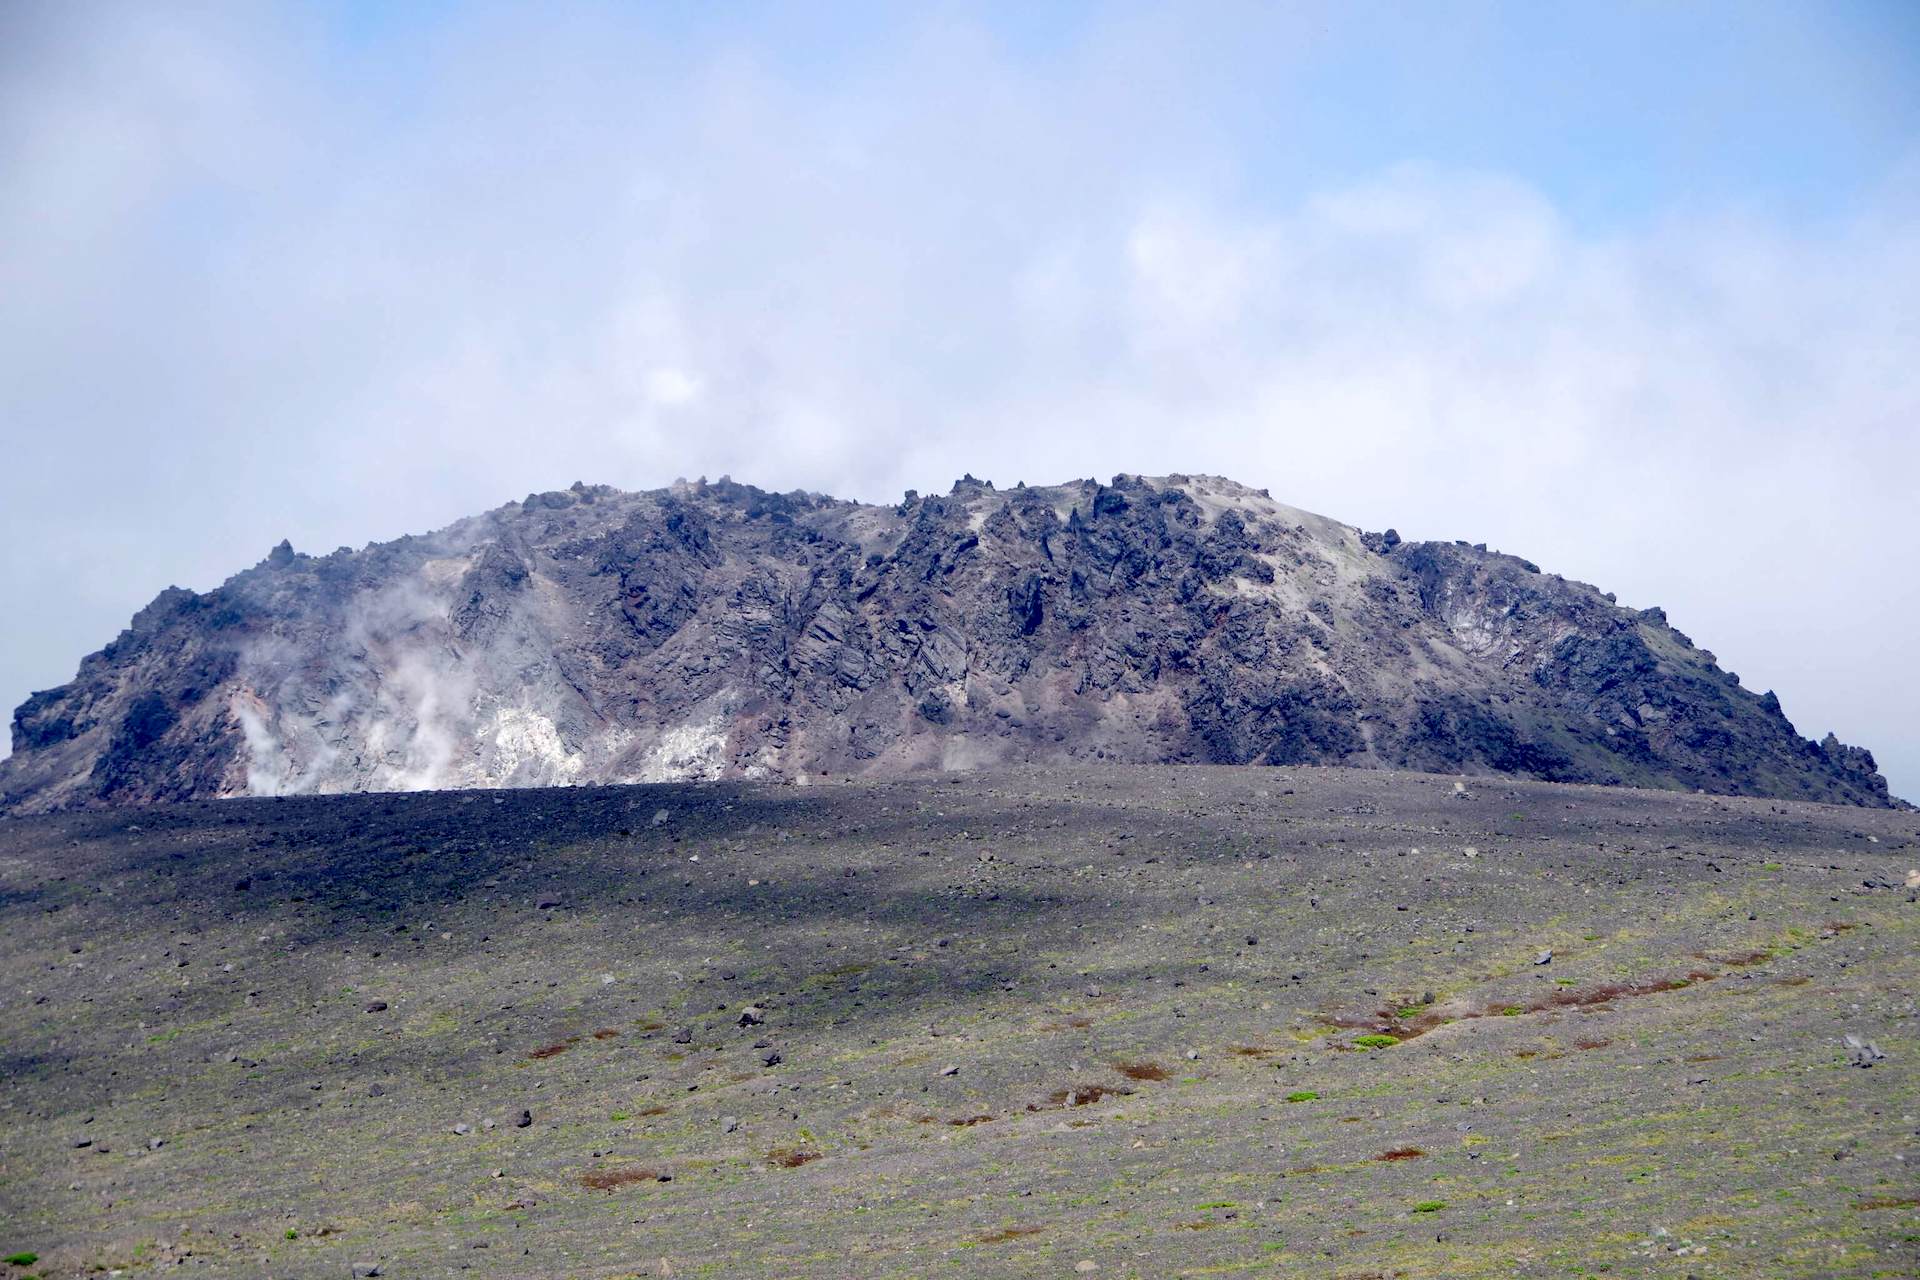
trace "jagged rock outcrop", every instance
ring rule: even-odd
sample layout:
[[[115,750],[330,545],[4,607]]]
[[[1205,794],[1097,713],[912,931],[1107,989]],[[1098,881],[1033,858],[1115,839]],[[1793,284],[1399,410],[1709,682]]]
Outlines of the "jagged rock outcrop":
[[[586,486],[534,496],[432,534],[313,558],[286,546],[206,595],[169,587],[64,687],[34,695],[14,713],[14,755],[0,766],[0,802],[24,810],[226,795],[743,777],[793,779],[1069,760],[1341,764],[1528,776],[1885,806],[1891,801],[1867,751],[1799,736],[1772,695],[1750,693],[1654,610],[1626,610],[1598,591],[1481,547],[1364,533],[1216,477],[1121,478],[1003,491],[968,476],[947,493],[880,507],[705,481],[640,494]]]

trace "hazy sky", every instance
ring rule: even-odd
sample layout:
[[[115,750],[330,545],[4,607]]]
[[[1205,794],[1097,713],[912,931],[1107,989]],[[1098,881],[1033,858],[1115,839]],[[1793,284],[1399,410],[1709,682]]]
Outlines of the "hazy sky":
[[[575,478],[641,489],[700,474],[880,501],[971,473],[1003,483],[1174,471],[1225,473],[1296,505],[1409,537],[1481,539],[1668,615],[1754,689],[1776,688],[1797,727],[1872,747],[1897,791],[1920,799],[1920,571],[1911,524],[1920,487],[1920,5],[1854,4],[951,5],[209,5],[10,0],[0,23],[0,704],[62,681],[164,585],[210,588],[284,537],[315,553],[421,530]]]

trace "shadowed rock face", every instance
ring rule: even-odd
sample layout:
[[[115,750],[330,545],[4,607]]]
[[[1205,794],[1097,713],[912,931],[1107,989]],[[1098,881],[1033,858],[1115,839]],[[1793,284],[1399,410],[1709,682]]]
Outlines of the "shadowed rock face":
[[[720,481],[637,494],[586,486],[534,496],[432,534],[315,558],[281,547],[207,595],[169,587],[64,687],[33,695],[13,716],[14,755],[0,766],[0,800],[22,811],[214,796],[754,777],[790,780],[1065,761],[1333,764],[1487,773],[1885,806],[1892,803],[1867,751],[1800,738],[1772,696],[1750,693],[1655,611],[1622,609],[1598,591],[1482,548],[1364,533],[1215,477],[1122,478],[1005,491],[965,478],[948,494],[877,507]]]

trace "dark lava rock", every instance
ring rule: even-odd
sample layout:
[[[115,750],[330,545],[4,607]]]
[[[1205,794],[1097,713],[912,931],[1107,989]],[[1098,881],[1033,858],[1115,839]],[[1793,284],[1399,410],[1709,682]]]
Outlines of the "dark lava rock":
[[[1640,611],[1479,544],[1403,541],[1395,530],[1366,535],[1222,478],[1119,476],[1043,488],[967,482],[886,508],[704,480],[639,494],[592,486],[533,496],[430,534],[314,558],[281,543],[265,561],[205,594],[169,587],[62,687],[34,694],[13,713],[13,754],[0,764],[0,807],[23,812],[289,791],[354,791],[737,777],[885,776],[937,766],[956,741],[971,765],[1130,762],[1346,765],[1629,785],[1879,806],[1892,803],[1869,751],[1800,737],[1773,698],[1746,691],[1654,609]],[[414,737],[427,697],[446,750],[403,761],[379,744]]]

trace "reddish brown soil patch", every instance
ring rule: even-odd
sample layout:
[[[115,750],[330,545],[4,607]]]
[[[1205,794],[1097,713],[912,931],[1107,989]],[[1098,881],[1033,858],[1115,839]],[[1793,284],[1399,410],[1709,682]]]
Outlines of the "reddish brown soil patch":
[[[1135,1081],[1151,1082],[1164,1081],[1170,1077],[1168,1071],[1158,1064],[1148,1061],[1122,1062],[1115,1064],[1115,1069],[1124,1076]]]
[[[1520,1059],[1531,1059],[1539,1055],[1539,1050],[1523,1049],[1514,1051],[1513,1056]]]
[[[1753,950],[1735,953],[1719,958],[1716,962],[1724,966],[1733,967],[1744,967],[1762,963],[1773,958],[1772,952],[1764,950]],[[1709,960],[1713,957],[1701,957]]]
[[[1276,1050],[1262,1046],[1250,1046],[1242,1045],[1232,1047],[1230,1052],[1239,1056],[1255,1058],[1260,1058],[1271,1056]]]
[[[1722,1060],[1722,1054],[1702,1054],[1692,1055],[1685,1058],[1685,1062],[1690,1063],[1701,1063],[1712,1062]]]
[[[1072,1015],[1042,1025],[1041,1030],[1046,1031],[1059,1031],[1069,1029],[1085,1029],[1092,1025],[1091,1019],[1081,1015]]]
[[[1201,1219],[1188,1222],[1178,1222],[1174,1224],[1174,1229],[1181,1230],[1203,1230],[1218,1227],[1220,1223],[1212,1220]]]
[[[602,1028],[592,1033],[595,1040],[604,1040],[615,1038],[620,1034],[616,1029],[608,1028]]]
[[[1426,1155],[1423,1149],[1411,1146],[1406,1146],[1387,1150],[1374,1158],[1379,1162],[1391,1162],[1402,1161],[1420,1158]]]
[[[769,1162],[777,1167],[788,1169],[796,1168],[822,1157],[820,1152],[806,1149],[776,1148],[769,1152],[767,1158]]]
[[[1920,1207],[1920,1197],[1905,1197],[1903,1198],[1882,1198],[1859,1201],[1852,1206],[1856,1211],[1869,1211],[1899,1208]]]
[[[651,1169],[630,1167],[595,1171],[581,1175],[578,1180],[581,1185],[592,1189],[609,1190],[640,1183],[655,1181],[658,1175]]]
[[[643,1118],[659,1116],[668,1114],[668,1108],[660,1105],[651,1105],[633,1113],[636,1118]]]
[[[978,1114],[978,1115],[950,1118],[945,1123],[952,1127],[969,1127],[994,1121],[994,1117],[989,1114]]]
[[[1802,975],[1795,975],[1777,979],[1778,985],[1793,987],[1807,985],[1811,980],[1810,976]]]
[[[1046,1102],[1053,1107],[1077,1107],[1093,1104],[1108,1096],[1129,1096],[1133,1091],[1128,1087],[1097,1084],[1083,1084],[1051,1091]],[[1037,1111],[1043,1108],[1036,1104],[1028,1104],[1028,1111]]]
[[[528,1056],[533,1059],[548,1059],[565,1052],[573,1045],[574,1039],[570,1039],[538,1048],[530,1052]]]
[[[1611,1044],[1610,1039],[1598,1038],[1584,1038],[1574,1041],[1574,1047],[1579,1050],[1592,1050],[1604,1048]]]
[[[1016,1226],[1004,1228],[976,1239],[977,1244],[991,1244],[1002,1243],[1043,1233],[1044,1228],[1036,1226],[1030,1227]]]
[[[1395,1036],[1404,1043],[1450,1021],[1509,1015],[1511,1009],[1524,1014],[1563,1009],[1594,1008],[1622,999],[1669,992],[1714,979],[1717,975],[1706,969],[1692,969],[1682,978],[1664,978],[1635,982],[1605,983],[1587,987],[1559,989],[1523,1003],[1502,1001],[1450,1016],[1431,1011],[1402,1021],[1394,1010],[1381,1009],[1368,1016],[1325,1014],[1316,1015],[1323,1025],[1343,1029],[1363,1029]],[[1332,1045],[1336,1051],[1346,1046]]]

